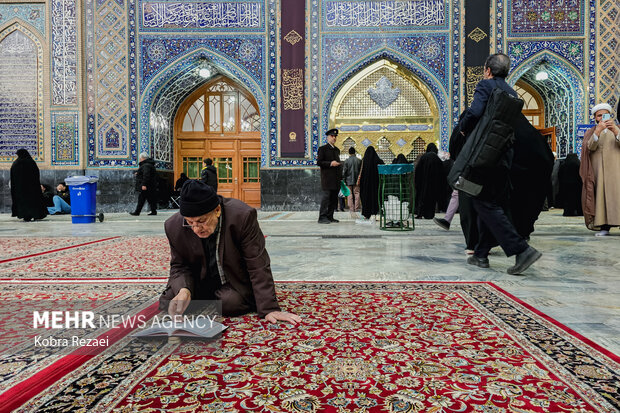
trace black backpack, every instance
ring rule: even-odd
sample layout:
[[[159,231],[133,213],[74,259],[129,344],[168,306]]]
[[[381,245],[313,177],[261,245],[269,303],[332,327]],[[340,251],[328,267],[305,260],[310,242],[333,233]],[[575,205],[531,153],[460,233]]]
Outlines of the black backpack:
[[[497,86],[491,93],[483,114],[476,126],[467,139],[448,176],[448,182],[453,188],[467,193],[473,196],[478,196],[483,189],[485,174],[499,165],[504,155],[513,145],[515,140],[513,127],[513,123],[520,114],[524,103],[522,99],[516,98]]]

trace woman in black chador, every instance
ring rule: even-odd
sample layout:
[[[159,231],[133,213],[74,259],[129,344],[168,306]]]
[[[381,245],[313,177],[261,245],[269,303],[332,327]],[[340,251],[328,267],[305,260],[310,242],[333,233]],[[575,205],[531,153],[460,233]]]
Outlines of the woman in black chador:
[[[362,166],[360,174],[360,197],[362,205],[362,214],[367,221],[372,215],[378,214],[379,210],[379,198],[378,200],[379,183],[378,164],[384,164],[384,161],[377,154],[373,146],[369,146],[366,150],[362,162]]]
[[[582,180],[579,174],[580,162],[576,153],[570,153],[560,165],[558,174],[559,186],[559,195],[560,201],[564,209],[563,216],[579,216],[583,215],[581,200],[582,186]]]
[[[434,217],[437,204],[445,195],[446,190],[445,185],[446,180],[443,163],[438,156],[438,147],[433,143],[428,143],[426,152],[420,159],[417,165],[415,165],[416,170],[415,175],[415,192],[416,190],[415,209],[417,218],[431,219]]]
[[[41,219],[45,217],[47,213],[43,200],[43,196],[40,181],[39,168],[27,150],[22,148],[16,151],[17,158],[12,165],[10,171],[12,206],[12,215],[27,222],[36,219]]]

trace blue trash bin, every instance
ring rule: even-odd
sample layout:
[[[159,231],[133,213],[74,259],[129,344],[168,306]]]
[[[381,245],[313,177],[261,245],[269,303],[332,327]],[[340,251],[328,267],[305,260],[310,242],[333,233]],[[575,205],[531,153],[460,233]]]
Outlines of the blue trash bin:
[[[72,223],[94,223],[96,218],[96,194],[98,177],[94,176],[73,176],[65,178],[65,183],[69,186],[71,206]]]

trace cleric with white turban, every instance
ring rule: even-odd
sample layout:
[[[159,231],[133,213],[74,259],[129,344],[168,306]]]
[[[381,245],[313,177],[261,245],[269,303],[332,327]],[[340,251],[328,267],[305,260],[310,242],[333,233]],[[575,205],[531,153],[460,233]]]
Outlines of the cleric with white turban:
[[[607,103],[601,103],[591,108],[591,113],[597,124],[586,132],[583,139],[580,170],[580,174],[583,182],[582,201],[585,222],[587,227],[592,230],[599,231],[594,235],[601,236],[609,235],[610,228],[620,226],[620,129],[612,113],[612,107]]]

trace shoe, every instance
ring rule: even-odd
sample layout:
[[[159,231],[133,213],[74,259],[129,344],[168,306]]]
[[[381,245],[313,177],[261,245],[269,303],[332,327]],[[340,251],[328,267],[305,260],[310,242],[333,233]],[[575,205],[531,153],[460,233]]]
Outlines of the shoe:
[[[153,211],[147,214],[148,215],[157,215],[157,212],[155,211]]]
[[[542,253],[530,246],[526,250],[521,253],[516,255],[515,265],[507,269],[507,273],[513,275],[521,274],[542,256]]]
[[[329,220],[331,223],[339,223],[339,220],[332,218]]]
[[[320,224],[331,224],[331,221],[327,219],[319,219],[317,222]]]
[[[468,264],[475,265],[481,268],[488,268],[490,267],[488,258],[481,258],[474,256],[476,255],[472,255],[468,257],[467,262]]]
[[[472,255],[474,254],[474,250],[468,249],[465,250],[466,255]]]
[[[433,218],[433,222],[435,223],[443,229],[447,231],[449,230],[450,226],[450,222],[442,218]]]
[[[607,230],[602,230],[596,233],[595,232],[595,236],[600,237],[607,236],[611,233]]]
[[[141,214],[138,212],[134,212],[136,211],[128,213],[133,216],[138,216]]]

